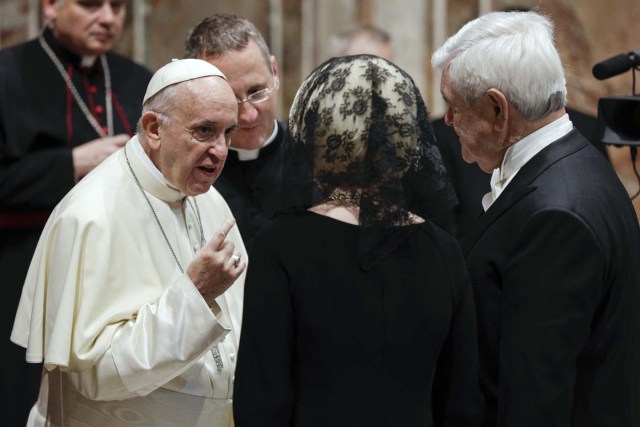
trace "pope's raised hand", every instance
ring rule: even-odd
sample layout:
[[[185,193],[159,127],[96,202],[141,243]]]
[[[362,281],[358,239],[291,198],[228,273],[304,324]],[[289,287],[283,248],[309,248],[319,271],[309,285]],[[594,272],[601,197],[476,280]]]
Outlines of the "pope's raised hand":
[[[216,232],[209,242],[202,247],[194,259],[187,268],[187,274],[208,304],[212,305],[216,297],[225,292],[243,272],[246,267],[246,260],[241,259],[240,253],[235,251],[235,245],[226,239],[228,233],[235,224],[235,219],[228,219]]]

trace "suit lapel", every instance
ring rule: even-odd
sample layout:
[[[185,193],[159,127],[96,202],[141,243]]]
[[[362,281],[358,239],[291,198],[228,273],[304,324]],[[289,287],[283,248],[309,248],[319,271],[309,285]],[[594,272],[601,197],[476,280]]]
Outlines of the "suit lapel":
[[[572,154],[586,147],[588,143],[574,128],[570,133],[547,146],[521,168],[513,179],[486,212],[479,217],[468,236],[462,243],[463,250],[466,256],[488,227],[513,206],[520,199],[538,188],[534,183],[537,177],[552,165],[563,158]]]

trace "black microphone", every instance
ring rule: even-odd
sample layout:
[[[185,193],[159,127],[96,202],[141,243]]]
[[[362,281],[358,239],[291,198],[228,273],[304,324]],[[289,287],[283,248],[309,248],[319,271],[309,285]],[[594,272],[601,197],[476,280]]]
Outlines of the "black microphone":
[[[603,80],[615,76],[624,72],[635,66],[640,65],[640,50],[630,52],[627,54],[622,54],[612,57],[594,65],[592,72],[594,77],[600,80]]]

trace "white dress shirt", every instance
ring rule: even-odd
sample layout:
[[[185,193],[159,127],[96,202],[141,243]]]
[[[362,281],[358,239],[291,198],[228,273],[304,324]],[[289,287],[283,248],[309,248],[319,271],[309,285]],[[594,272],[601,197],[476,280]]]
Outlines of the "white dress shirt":
[[[566,113],[560,118],[530,134],[526,136],[509,147],[506,151],[500,167],[493,170],[490,182],[490,192],[484,195],[482,202],[484,210],[487,211],[523,166],[532,158],[546,147],[569,133],[573,129],[573,125]]]

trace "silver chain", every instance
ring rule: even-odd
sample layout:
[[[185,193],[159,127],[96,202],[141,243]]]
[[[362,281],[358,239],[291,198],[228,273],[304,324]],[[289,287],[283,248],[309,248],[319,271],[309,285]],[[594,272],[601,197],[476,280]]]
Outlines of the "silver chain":
[[[194,196],[194,198],[190,199],[186,199],[192,210],[193,211],[195,211],[199,227],[200,235],[201,239],[200,246],[202,247],[206,244],[204,237],[202,222],[200,215],[199,207],[198,206],[197,201]],[[193,201],[193,206],[192,204]]]
[[[165,242],[171,253],[181,273],[185,274],[185,272],[166,234],[157,214],[132,167],[128,155],[126,147],[125,146],[124,152],[128,167],[137,185],[151,210],[152,213],[160,231],[164,238]],[[205,242],[201,219],[199,208],[195,199],[193,199],[195,206],[195,210],[200,232],[201,247],[204,246]]]
[[[61,62],[45,40],[41,35],[38,40],[43,49],[47,54],[54,64],[71,92],[75,100],[91,125],[101,137],[112,136],[114,131],[113,118],[113,111],[111,87],[111,79],[109,67],[105,55],[100,55],[104,75],[105,93],[105,99],[107,119],[107,124],[108,132],[105,132],[92,114],[77,90],[71,79],[66,72]]]
[[[150,201],[140,182],[131,165],[129,158],[128,157],[127,148],[125,145],[124,152],[128,167],[137,185],[151,210],[157,225],[181,273],[184,274],[184,270],[176,254],[171,245],[157,214]],[[187,202],[195,212],[199,227],[200,234],[201,248],[206,243],[204,236],[202,222],[197,200],[193,197],[193,206],[191,206],[191,200],[187,198]],[[223,362],[219,351],[218,344],[215,344],[211,350],[216,366],[216,371],[221,372],[223,368]]]

